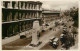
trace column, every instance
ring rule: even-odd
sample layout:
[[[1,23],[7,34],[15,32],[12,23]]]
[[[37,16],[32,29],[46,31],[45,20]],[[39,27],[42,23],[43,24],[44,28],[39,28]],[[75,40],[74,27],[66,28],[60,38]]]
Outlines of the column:
[[[7,17],[9,17],[9,21],[13,20],[12,19],[12,12],[9,12],[9,16]]]
[[[29,3],[27,3],[27,11],[29,8]]]
[[[42,17],[42,13],[40,13],[40,17]]]
[[[23,2],[23,9],[25,9],[25,2]]]
[[[9,5],[8,3],[8,8],[12,8],[12,1],[10,1]]]
[[[19,7],[21,10],[21,2],[19,2]]]
[[[31,3],[30,5],[30,11],[31,9]]]
[[[40,4],[40,10],[42,10],[42,6]]]
[[[37,19],[39,15],[38,16],[38,11],[36,14]]]
[[[39,5],[37,3],[37,10],[39,10]]]
[[[34,11],[32,17],[34,18]]]
[[[17,0],[15,5],[16,7],[14,8],[18,9],[18,1]]]
[[[18,12],[16,12],[16,20],[18,20]]]
[[[34,17],[36,18],[36,13],[34,13]]]
[[[0,3],[2,4],[2,8],[5,8],[5,2],[3,1]]]
[[[31,5],[31,11],[32,9],[32,3]]]

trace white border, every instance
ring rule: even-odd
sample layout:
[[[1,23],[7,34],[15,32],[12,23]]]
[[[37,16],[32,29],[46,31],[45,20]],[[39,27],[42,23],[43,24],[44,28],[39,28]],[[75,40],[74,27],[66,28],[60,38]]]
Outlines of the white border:
[[[1,34],[2,34],[2,13],[1,14],[2,10],[1,10],[1,2],[0,2],[0,51],[2,50],[2,42],[1,41],[2,41],[2,35]],[[56,0],[0,0],[0,1],[56,1]],[[80,32],[79,32],[80,31],[80,27],[79,27],[78,33],[79,32],[79,36],[78,37],[79,37],[78,40],[79,42],[78,42],[78,45],[79,47],[78,47],[78,50],[67,50],[67,51],[80,51]],[[66,1],[79,1],[79,9],[80,9],[80,0],[65,0],[65,3]],[[26,51],[26,50],[18,50],[18,51]],[[65,50],[57,50],[57,51],[65,51]],[[54,50],[47,50],[47,51],[54,51]],[[64,0],[58,0],[58,1],[64,1]],[[80,26],[80,21],[79,21],[79,26]],[[42,50],[42,51],[46,51],[46,50]],[[79,16],[80,16],[80,13],[79,13]],[[6,50],[3,50],[3,51],[6,51]],[[33,51],[33,50],[30,50],[30,51]],[[39,51],[39,50],[36,50],[36,51]],[[15,49],[14,51],[16,51]],[[9,50],[12,51],[12,50]],[[79,11],[80,12],[80,10]],[[80,17],[79,18],[80,19]],[[56,50],[55,51],[56,51]]]

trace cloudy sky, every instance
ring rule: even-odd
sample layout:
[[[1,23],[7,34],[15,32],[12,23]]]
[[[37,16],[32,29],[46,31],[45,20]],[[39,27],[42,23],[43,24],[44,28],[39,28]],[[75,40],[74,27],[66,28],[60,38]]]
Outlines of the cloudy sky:
[[[47,9],[51,9],[60,10],[61,7],[61,10],[66,10],[67,8],[67,10],[72,7],[74,6],[78,7],[78,1],[40,1],[44,4],[42,4],[42,8]]]

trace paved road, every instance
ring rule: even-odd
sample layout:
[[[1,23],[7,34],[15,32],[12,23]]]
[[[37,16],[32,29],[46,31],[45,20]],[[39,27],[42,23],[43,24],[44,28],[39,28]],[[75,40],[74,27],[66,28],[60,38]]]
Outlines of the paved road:
[[[60,50],[62,46],[61,47],[61,43],[59,39],[59,46],[56,48],[58,49],[56,49],[49,45],[49,42],[39,50]],[[75,22],[70,21],[65,23],[68,23],[66,24],[68,29],[66,30],[70,31],[71,29],[68,27],[70,26]],[[60,38],[60,34],[56,34],[56,37]],[[65,18],[64,22],[66,20],[67,22],[68,18],[67,21]],[[59,31],[58,33],[60,33]]]

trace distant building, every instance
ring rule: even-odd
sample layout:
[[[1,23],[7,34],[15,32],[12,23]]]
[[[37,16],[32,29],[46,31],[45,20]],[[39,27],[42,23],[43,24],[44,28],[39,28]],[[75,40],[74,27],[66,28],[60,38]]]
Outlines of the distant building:
[[[49,11],[42,11],[43,20],[47,23],[48,23],[60,17],[60,11],[51,11],[47,10]]]
[[[5,39],[3,38],[13,36],[26,31],[32,29],[33,23],[33,21],[38,20],[39,20],[41,26],[42,11],[42,7],[41,9],[42,3],[38,1],[2,1],[2,38]]]

